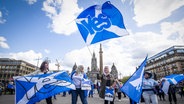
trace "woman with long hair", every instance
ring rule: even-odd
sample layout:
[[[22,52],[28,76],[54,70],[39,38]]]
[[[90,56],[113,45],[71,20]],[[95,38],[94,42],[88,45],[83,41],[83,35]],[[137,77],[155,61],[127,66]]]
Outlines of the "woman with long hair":
[[[87,78],[87,76],[84,72],[84,68],[83,65],[79,65],[76,70],[71,73],[71,78],[73,81],[76,88],[76,90],[71,90],[71,92],[72,98],[71,96],[72,100],[72,104],[77,104],[77,99],[79,94],[82,104],[88,104],[87,99],[87,94],[86,90],[82,90],[81,87],[82,80]]]

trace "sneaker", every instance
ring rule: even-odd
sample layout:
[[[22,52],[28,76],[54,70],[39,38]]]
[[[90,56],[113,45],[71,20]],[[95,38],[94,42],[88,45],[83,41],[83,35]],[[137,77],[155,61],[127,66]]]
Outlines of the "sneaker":
[[[120,99],[117,101],[122,101]]]

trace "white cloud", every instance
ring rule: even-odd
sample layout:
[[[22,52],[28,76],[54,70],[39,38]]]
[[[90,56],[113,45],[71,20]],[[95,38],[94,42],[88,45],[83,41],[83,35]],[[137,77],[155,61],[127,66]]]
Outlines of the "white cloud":
[[[14,59],[20,60],[24,60],[31,63],[35,65],[37,65],[37,60],[35,60],[39,58],[37,57],[42,58],[42,54],[40,53],[36,53],[35,51],[31,50],[25,52],[11,53],[10,52],[10,57]]]
[[[39,53],[38,51],[38,53],[33,50],[30,50],[28,51],[13,53],[5,53],[7,54],[3,53],[0,53],[0,58],[8,58],[18,60],[23,60],[36,66],[38,65],[39,68],[41,64],[46,58],[43,57],[42,53]],[[57,68],[55,64],[56,64],[56,62],[52,60],[51,59],[51,63],[49,63],[49,66],[50,70],[56,70]],[[63,68],[62,65],[61,68]],[[67,69],[69,69],[68,67]]]
[[[153,24],[158,22],[170,16],[171,16],[172,12],[184,5],[184,0],[160,0],[162,1],[154,0],[135,0],[134,3],[134,7],[135,17],[133,19],[137,22],[138,26],[143,26],[149,24]]]
[[[0,24],[2,24],[6,22],[6,21],[7,20],[3,19],[3,15],[1,11],[0,12]]]
[[[43,2],[43,6],[42,10],[46,12],[46,14],[52,21],[51,25],[50,23],[50,28],[51,28],[53,32],[60,34],[66,35],[70,35],[70,34],[75,32],[77,29],[75,22],[75,20],[77,16],[77,15],[83,10],[78,7],[77,0],[47,0]]]
[[[50,50],[46,49],[44,49],[45,53],[49,54],[50,52]]]
[[[91,60],[91,55],[87,48],[81,48],[83,49],[75,50],[74,50],[66,54],[63,60],[63,64],[62,64],[65,70],[66,69],[71,71],[74,64],[76,63],[78,65],[84,65],[87,69],[88,66],[86,65],[90,65],[91,62],[88,60]],[[69,68],[71,69],[68,69]]]
[[[29,4],[31,5],[37,2],[37,0],[26,0],[28,3]]]
[[[120,72],[124,75],[123,76],[132,74],[138,66],[139,66],[146,56],[148,53],[148,57],[150,57],[174,45],[183,45],[184,43],[184,20],[181,20],[183,21],[172,23],[165,23],[167,22],[161,24],[161,34],[159,34],[152,32],[138,32],[134,34],[132,34],[129,30],[130,35],[126,36],[120,38],[112,39],[102,42],[103,48],[103,59],[104,65],[107,65],[111,67],[113,63],[114,63],[118,70]],[[83,64],[87,69],[88,65],[90,68],[91,63],[91,59],[92,57],[87,47],[84,47],[84,48],[77,50],[72,51],[66,54],[63,63],[64,61],[63,66],[66,67],[66,66],[72,68],[75,62],[78,64],[76,65]],[[93,52],[93,51],[96,53],[97,63],[99,67],[99,43],[92,45],[88,48]],[[173,39],[168,39],[174,34],[172,33],[177,33],[178,35]]]
[[[0,36],[0,48],[4,48],[8,49],[9,47],[10,46],[6,43],[6,39],[4,37]]]
[[[0,58],[10,58],[18,60],[23,60],[30,63],[34,65],[37,65],[37,60],[38,58],[42,59],[42,54],[40,53],[36,53],[35,51],[31,50],[28,51],[15,53],[8,53],[6,54],[0,53]]]
[[[177,41],[179,45],[180,44],[183,45],[184,39],[184,19],[181,20],[181,21],[173,23],[165,22],[161,24],[161,33],[164,34],[167,39],[171,41]]]

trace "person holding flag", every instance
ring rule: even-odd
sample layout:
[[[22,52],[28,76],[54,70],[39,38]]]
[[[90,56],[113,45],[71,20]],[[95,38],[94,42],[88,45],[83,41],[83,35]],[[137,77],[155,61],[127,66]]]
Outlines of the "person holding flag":
[[[109,101],[105,99],[105,95],[105,91],[107,87],[111,89],[109,90],[111,90],[115,87],[116,83],[114,78],[112,74],[110,74],[109,67],[107,66],[104,67],[104,72],[101,77],[101,86],[99,95],[101,99],[102,98],[106,100],[104,100],[104,104],[108,104]],[[112,101],[110,101],[110,104],[114,104],[114,96]]]
[[[71,90],[71,89],[75,89],[75,86],[71,79],[66,71],[52,72],[49,69],[49,65],[48,60],[44,60],[46,61],[43,61],[39,69],[35,71],[32,73],[22,76],[17,76],[13,77],[15,82],[15,103],[18,104],[34,104],[44,99],[46,99],[47,104],[52,104],[52,96],[56,95],[56,94]]]
[[[157,86],[158,85],[157,80],[156,82],[153,78],[152,80],[152,74],[150,72],[146,71],[144,74],[144,76],[142,88],[143,93],[142,94],[145,101],[145,104],[150,104],[150,100],[152,103],[153,104],[158,104],[158,99],[157,98],[155,86]]]
[[[121,88],[122,93],[123,92],[129,97],[130,101],[131,104],[133,103],[133,104],[141,102],[140,101],[140,100],[142,93],[142,84],[144,75],[144,71],[147,60],[147,56],[145,59],[138,68],[132,75],[123,85]]]
[[[88,104],[87,99],[87,90],[82,90],[81,85],[83,79],[87,79],[87,76],[84,72],[84,66],[83,65],[79,65],[76,70],[71,73],[71,78],[73,81],[76,88],[76,90],[71,90],[71,92],[72,98],[71,96],[72,100],[72,104],[77,104],[77,99],[79,94],[82,104]]]
[[[44,74],[51,73],[51,71],[49,71],[49,64],[48,60],[46,60],[42,62],[40,66],[39,70],[37,70],[31,73],[26,75],[27,76],[33,75]],[[52,96],[47,98],[46,99],[46,103],[48,104],[52,104]]]
[[[45,74],[50,72],[49,69],[49,65],[48,61],[43,61],[40,67],[40,70],[36,73],[39,74],[37,73],[41,73]],[[52,97],[48,97],[47,99],[46,97],[46,103],[48,104],[52,104]]]

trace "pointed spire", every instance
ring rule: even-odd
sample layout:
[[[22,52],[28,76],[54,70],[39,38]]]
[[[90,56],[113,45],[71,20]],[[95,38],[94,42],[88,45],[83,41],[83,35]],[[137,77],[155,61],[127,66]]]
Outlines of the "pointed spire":
[[[93,52],[93,57],[92,55],[93,59],[95,56],[95,52]]]
[[[72,71],[76,70],[77,66],[75,61],[74,67],[73,65]]]
[[[114,62],[111,68],[111,72],[110,73],[115,77],[113,78],[118,78],[118,72],[116,66],[115,67]]]

